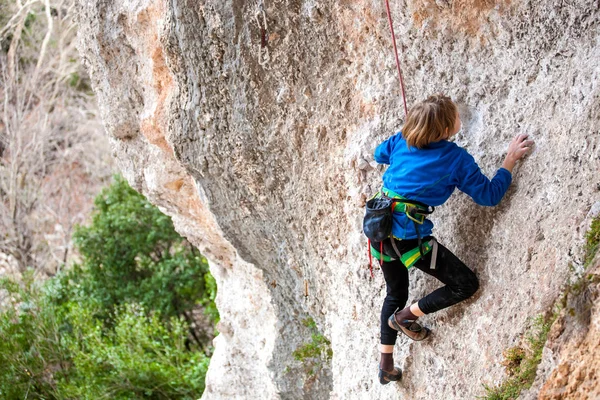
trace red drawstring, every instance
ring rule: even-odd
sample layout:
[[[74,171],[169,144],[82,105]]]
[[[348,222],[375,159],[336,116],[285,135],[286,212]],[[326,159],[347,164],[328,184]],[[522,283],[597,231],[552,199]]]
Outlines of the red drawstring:
[[[405,122],[408,113],[403,80],[398,54],[393,25],[390,8],[389,4],[389,0],[386,0],[386,5],[388,18],[392,37],[393,44],[395,55],[396,62],[399,75],[402,94],[404,103],[405,117]]]

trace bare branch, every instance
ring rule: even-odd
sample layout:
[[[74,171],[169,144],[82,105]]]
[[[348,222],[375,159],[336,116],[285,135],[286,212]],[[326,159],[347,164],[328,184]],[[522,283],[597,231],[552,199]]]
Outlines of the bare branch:
[[[45,10],[48,26],[46,34],[43,41],[35,70],[33,76],[31,83],[32,87],[35,87],[39,74],[40,68],[44,60],[48,43],[51,37],[53,28],[53,20],[51,14],[50,4],[49,0],[45,0]]]
[[[76,30],[73,18],[74,0],[34,0],[18,3],[7,25],[2,28],[0,37],[12,37],[8,53],[0,56],[0,252],[16,262],[20,270],[30,266],[46,273],[54,273],[68,256],[74,255],[71,249],[71,233],[76,223],[84,223],[99,189],[110,177],[113,168],[99,165],[109,150],[92,96],[85,91],[78,90],[79,80],[87,78],[78,60],[79,56],[74,42]]]
[[[20,43],[21,35],[26,19],[27,13],[24,13],[17,22],[16,27],[14,31],[14,35],[11,42],[7,56],[8,58],[8,71],[9,79],[13,80],[16,74],[15,67],[15,57],[19,43]]]
[[[12,16],[4,27],[0,31],[0,40],[3,40],[9,32],[13,31],[18,24],[18,19],[19,21],[23,15],[24,19],[27,15],[31,6],[40,1],[41,0],[31,0],[24,5],[19,5],[19,10]]]

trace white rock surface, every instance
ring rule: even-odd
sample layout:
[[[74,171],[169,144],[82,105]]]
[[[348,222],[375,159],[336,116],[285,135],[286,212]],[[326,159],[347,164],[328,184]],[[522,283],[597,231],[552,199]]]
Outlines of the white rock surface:
[[[536,141],[535,151],[517,168],[510,192],[497,208],[481,208],[460,192],[434,214],[437,237],[478,273],[482,289],[468,302],[423,319],[436,333],[427,343],[397,342],[396,358],[406,374],[401,384],[381,387],[376,379],[379,312],[384,294],[383,276],[368,279],[366,241],[361,232],[364,199],[378,189],[383,169],[371,163],[374,146],[402,126],[403,111],[383,1],[256,0],[251,2],[206,0],[80,0],[80,51],[88,68],[120,167],[131,184],[173,217],[177,230],[189,238],[208,257],[219,288],[217,302],[222,318],[204,398],[470,399],[483,394],[482,383],[495,384],[503,378],[502,351],[516,342],[533,317],[552,305],[569,275],[569,264],[581,264],[581,223],[600,196],[599,89],[599,11],[593,1],[563,2],[402,1],[392,3],[409,104],[441,90],[458,101],[466,132],[456,141],[470,151],[490,177],[500,164],[508,142],[517,133],[529,133]],[[332,343],[334,358],[311,378],[291,354],[311,335],[299,322],[310,316]],[[418,299],[439,284],[415,270],[411,276],[411,300]]]

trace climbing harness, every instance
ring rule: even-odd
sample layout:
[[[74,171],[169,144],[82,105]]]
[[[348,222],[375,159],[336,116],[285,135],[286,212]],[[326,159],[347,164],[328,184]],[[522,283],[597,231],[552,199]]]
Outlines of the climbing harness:
[[[417,234],[419,247],[423,254],[422,242],[419,230],[417,224],[421,225],[424,223],[426,216],[434,212],[435,208],[420,202],[406,199],[402,196],[384,187],[381,192],[386,196],[394,199],[398,202],[394,208],[394,212],[404,212],[410,220],[412,220]]]
[[[398,259],[385,254],[383,248],[383,241],[389,238],[397,258],[409,269],[422,257],[433,250],[430,268],[435,270],[438,244],[434,238],[423,244],[418,226],[424,223],[426,216],[434,212],[435,208],[420,202],[408,199],[388,189],[384,188],[367,201],[365,216],[363,222],[363,231],[368,238],[370,274],[373,278],[372,265],[372,256],[376,257],[382,263]],[[404,213],[414,224],[418,240],[418,246],[402,255],[394,241],[401,239],[395,237],[392,233],[393,213]],[[372,246],[370,242],[380,242],[379,251]]]
[[[434,238],[422,244],[422,249],[418,246],[411,250],[403,254],[400,253],[395,243],[395,240],[401,240],[396,238],[390,238],[394,250],[405,267],[409,269],[423,256],[432,251],[432,256],[430,264],[430,269],[434,270],[436,266],[438,246],[437,240]],[[390,256],[377,250],[371,246],[370,249],[370,254],[371,258],[374,256],[382,262],[389,262],[398,259]]]

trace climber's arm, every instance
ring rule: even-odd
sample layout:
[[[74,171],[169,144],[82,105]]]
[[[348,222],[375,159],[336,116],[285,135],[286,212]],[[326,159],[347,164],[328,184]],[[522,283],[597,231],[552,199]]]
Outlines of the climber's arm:
[[[489,180],[482,172],[472,156],[462,148],[461,157],[457,171],[457,187],[462,191],[471,196],[476,203],[485,206],[493,206],[498,204],[506,192],[512,180],[512,171],[515,165],[516,161],[523,157],[533,144],[533,141],[527,140],[527,135],[519,135],[511,141],[507,154],[501,168],[497,172],[493,179]]]
[[[401,136],[401,132],[399,132],[382,143],[377,147],[374,153],[374,158],[378,163],[383,164],[390,164],[390,156],[395,145],[398,140]]]
[[[485,206],[494,206],[498,204],[506,192],[512,180],[512,175],[506,168],[500,168],[492,180],[489,180],[482,172],[472,156],[463,150],[462,158],[457,173],[458,182],[457,187],[462,191],[471,196],[477,204]]]

